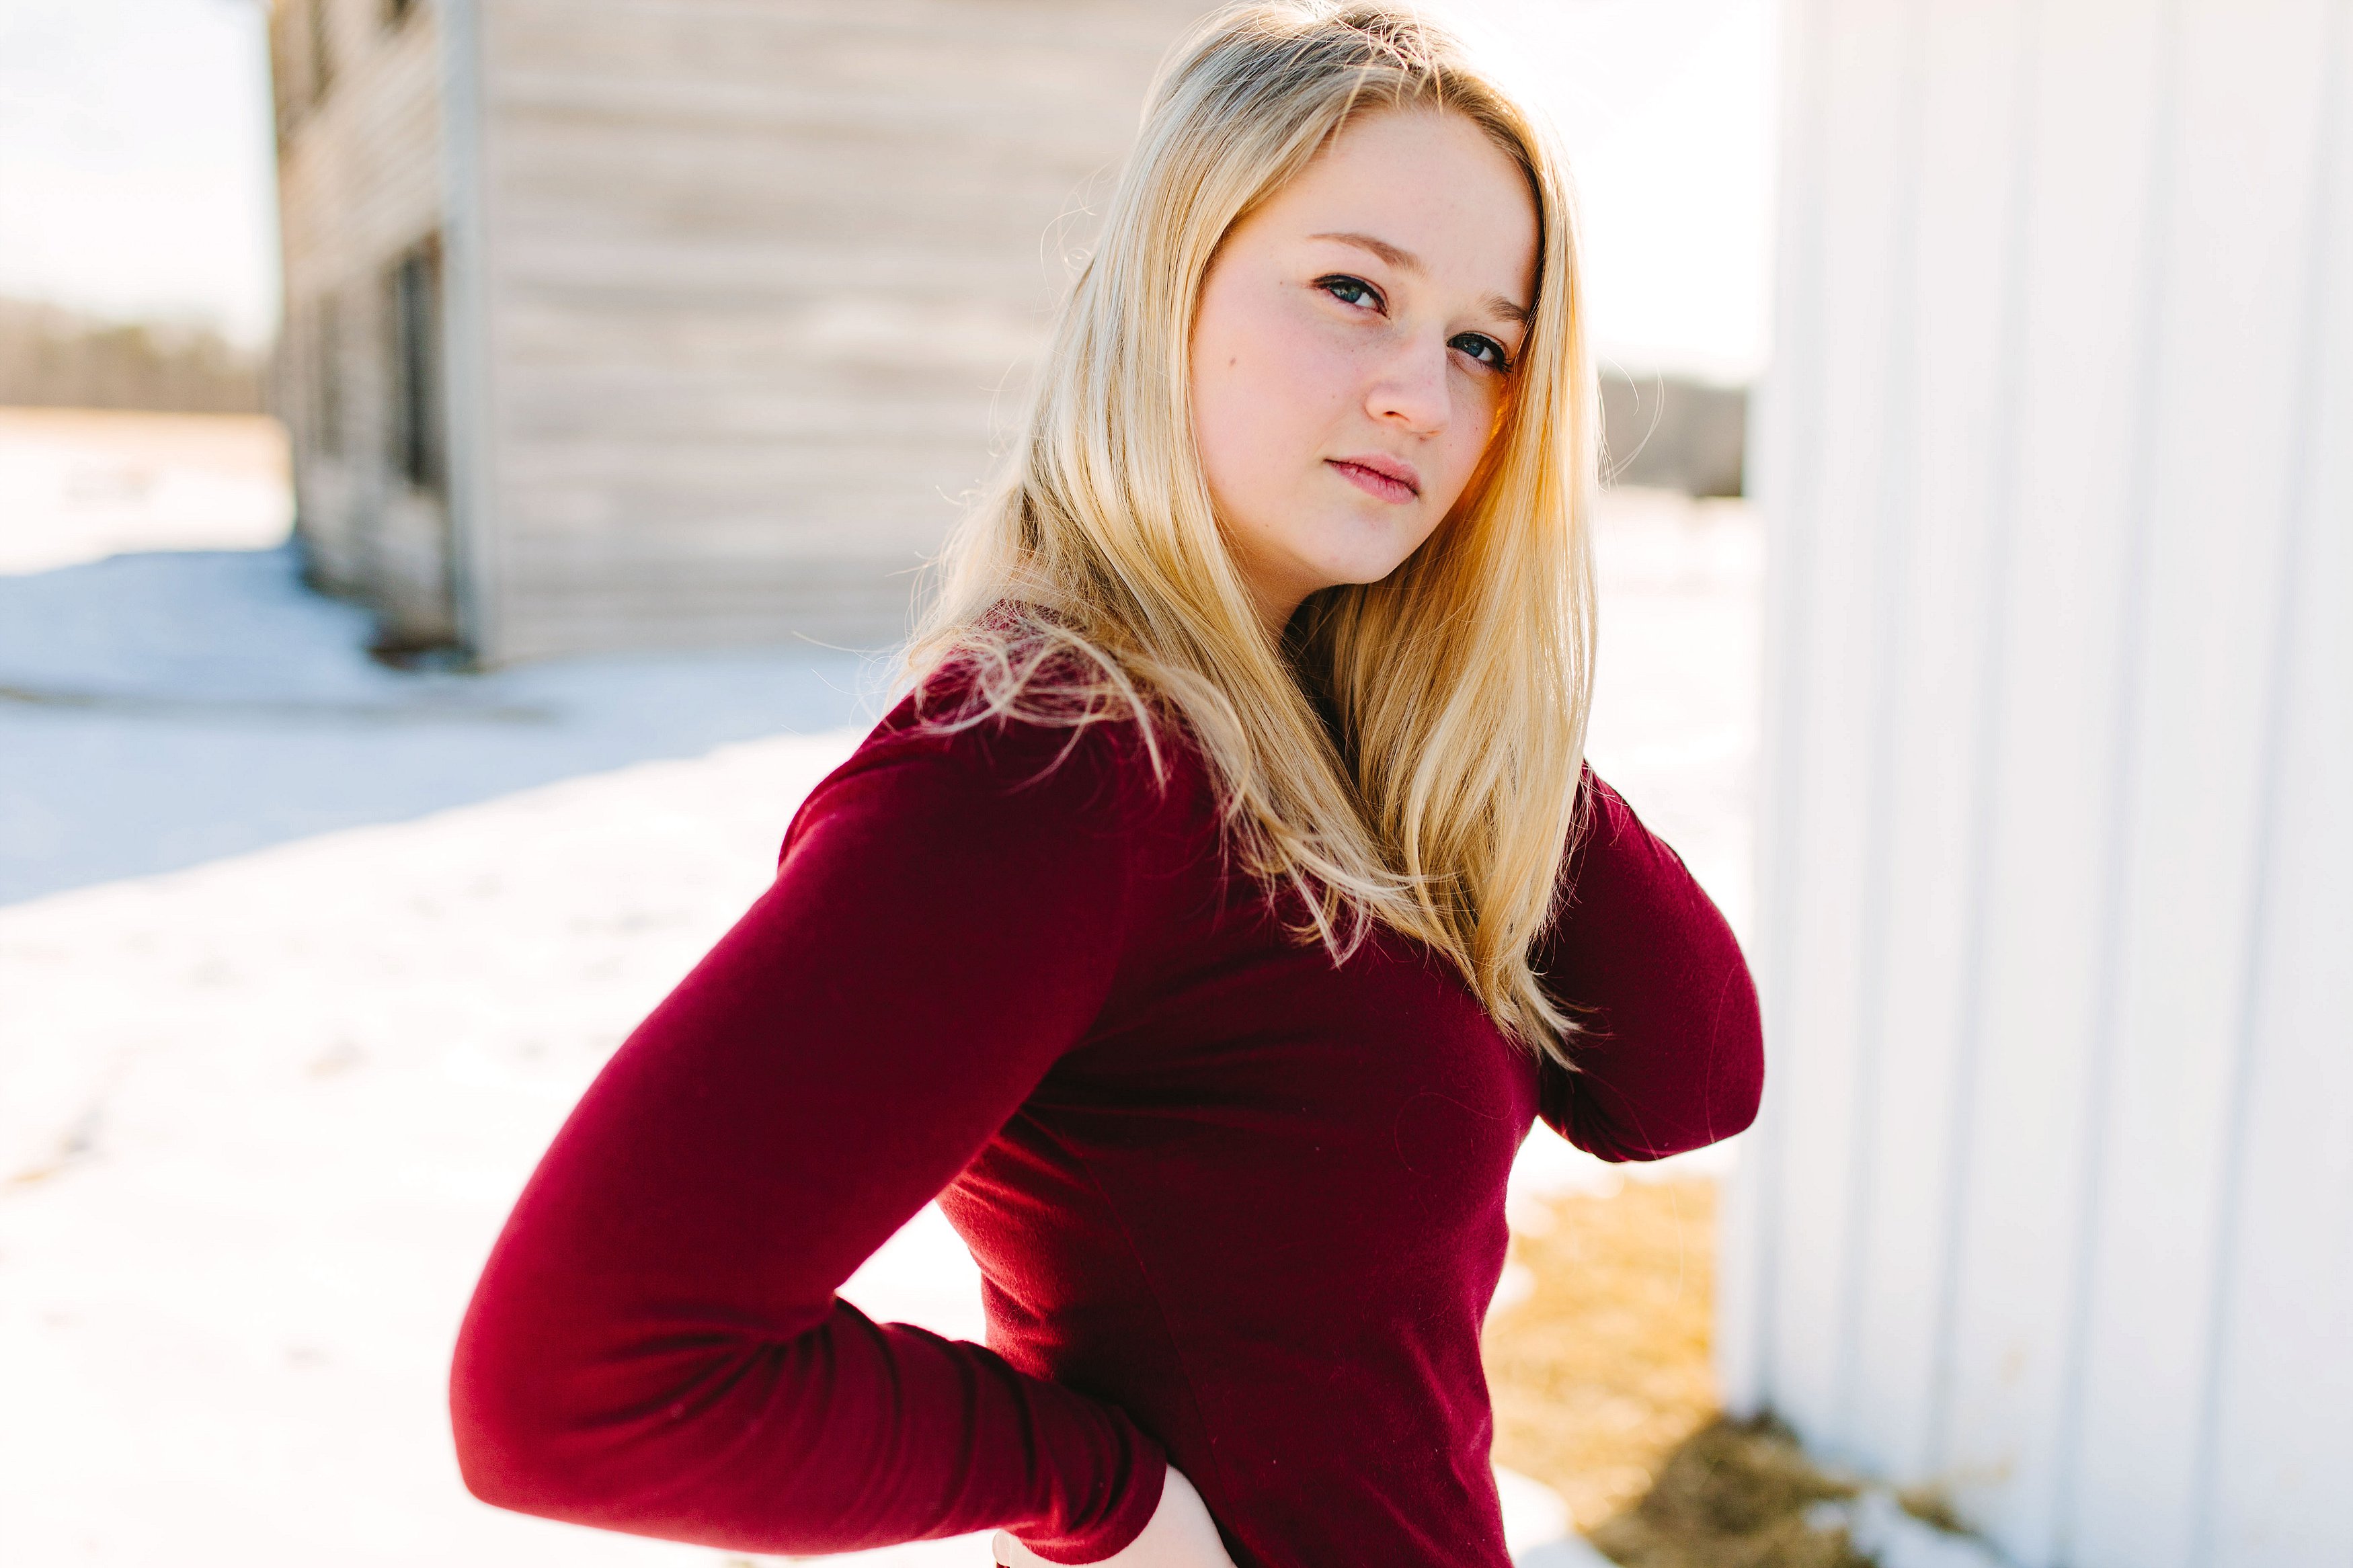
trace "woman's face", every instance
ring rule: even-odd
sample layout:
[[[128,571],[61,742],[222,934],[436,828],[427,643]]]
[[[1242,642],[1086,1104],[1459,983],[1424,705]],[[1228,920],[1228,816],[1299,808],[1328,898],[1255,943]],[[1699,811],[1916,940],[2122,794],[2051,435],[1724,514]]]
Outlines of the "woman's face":
[[[1467,118],[1437,110],[1383,111],[1351,122],[1300,175],[1229,232],[1206,277],[1191,337],[1191,379],[1199,456],[1228,544],[1267,623],[1279,628],[1306,595],[1328,585],[1378,581],[1404,562],[1455,505],[1497,426],[1534,296],[1539,220],[1523,171]]]

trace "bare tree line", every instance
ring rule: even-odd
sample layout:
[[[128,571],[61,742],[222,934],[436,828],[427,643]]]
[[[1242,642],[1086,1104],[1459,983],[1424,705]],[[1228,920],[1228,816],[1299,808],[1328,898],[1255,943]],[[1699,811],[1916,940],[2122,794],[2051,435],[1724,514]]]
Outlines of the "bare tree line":
[[[264,406],[265,356],[259,352],[237,348],[211,329],[171,324],[111,321],[49,304],[0,299],[0,405],[79,407],[212,413],[258,413]]]

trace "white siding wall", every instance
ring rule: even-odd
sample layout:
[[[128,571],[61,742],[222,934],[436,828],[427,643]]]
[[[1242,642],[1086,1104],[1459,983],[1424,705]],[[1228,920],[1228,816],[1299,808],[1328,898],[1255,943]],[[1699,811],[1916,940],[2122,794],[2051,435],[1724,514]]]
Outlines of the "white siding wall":
[[[2353,1551],[2353,0],[1789,0],[1780,319],[1756,466],[1773,534],[1759,956],[1772,1049],[1768,1105],[1730,1209],[1721,1345],[1731,1402],[1777,1410],[1824,1452],[1902,1480],[1938,1482],[2021,1563],[2092,1568],[2336,1565]]]

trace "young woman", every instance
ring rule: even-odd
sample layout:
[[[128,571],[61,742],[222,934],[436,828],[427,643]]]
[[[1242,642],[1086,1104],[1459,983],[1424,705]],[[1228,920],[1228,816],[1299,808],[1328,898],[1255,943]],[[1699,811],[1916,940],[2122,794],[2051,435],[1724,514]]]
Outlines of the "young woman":
[[[1478,1333],[1504,1261],[1506,1173],[1536,1116],[1606,1159],[1650,1159],[1725,1137],[1751,1120],[1762,1076],[1754,990],[1730,931],[1675,856],[1580,763],[1589,680],[1594,389],[1581,334],[1570,205],[1558,156],[1493,81],[1403,5],[1262,5],[1216,17],[1174,56],[1059,333],[1008,478],[953,542],[944,590],[913,655],[913,692],[799,810],[772,888],[616,1054],[543,1160],[487,1267],[457,1347],[452,1408],[466,1481],[483,1500],[524,1511],[739,1551],[817,1554],[996,1528],[998,1561],[1175,1568],[1504,1565]],[[866,1257],[936,1196],[985,1276],[988,1348],[871,1321],[833,1293]]]

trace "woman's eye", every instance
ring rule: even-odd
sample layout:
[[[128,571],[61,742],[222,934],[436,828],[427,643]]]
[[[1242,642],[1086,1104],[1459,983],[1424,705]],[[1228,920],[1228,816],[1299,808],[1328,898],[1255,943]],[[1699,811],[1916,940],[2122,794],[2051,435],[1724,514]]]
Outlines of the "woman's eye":
[[[1369,284],[1358,279],[1343,275],[1333,275],[1317,279],[1317,286],[1346,304],[1355,305],[1370,304],[1377,309],[1382,304],[1381,297]]]
[[[1451,339],[1450,346],[1498,371],[1508,372],[1511,367],[1509,357],[1498,342],[1482,334],[1465,333]]]

